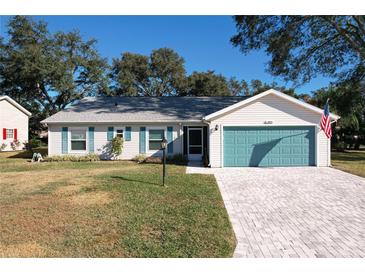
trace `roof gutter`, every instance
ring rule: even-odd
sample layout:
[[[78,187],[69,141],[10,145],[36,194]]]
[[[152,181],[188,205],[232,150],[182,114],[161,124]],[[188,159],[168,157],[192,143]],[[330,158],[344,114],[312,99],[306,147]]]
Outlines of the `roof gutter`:
[[[201,121],[206,124],[210,125],[211,123],[211,121],[205,119],[205,117],[203,117]]]
[[[201,123],[205,121],[199,120],[163,120],[143,121],[94,121],[48,121],[44,120],[40,122],[45,125],[50,124],[109,124],[114,123],[133,124],[137,124],[156,123]]]

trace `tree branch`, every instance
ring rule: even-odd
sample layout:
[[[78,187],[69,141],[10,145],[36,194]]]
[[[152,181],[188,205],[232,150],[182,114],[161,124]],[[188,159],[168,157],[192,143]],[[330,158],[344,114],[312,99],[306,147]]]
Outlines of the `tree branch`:
[[[352,16],[352,17],[355,21],[357,23],[359,30],[363,33],[361,34],[365,35],[365,31],[364,22],[360,22],[362,21],[362,17],[360,16]]]
[[[335,29],[350,45],[354,50],[358,52],[363,59],[365,59],[365,49],[361,48],[361,46],[357,45],[357,43],[348,35],[348,31],[340,27],[336,21],[327,16],[322,16],[323,19],[331,24]]]
[[[348,20],[347,25],[354,31],[346,31],[351,35],[352,35],[355,40],[357,40],[360,45],[360,48],[365,49],[365,42],[364,38],[361,33],[365,31],[365,30],[358,26],[356,26],[349,21],[351,20]]]
[[[303,62],[303,61],[307,60],[310,56],[320,49],[326,45],[330,42],[339,37],[340,35],[341,34],[337,34],[327,39],[321,43],[321,44],[310,49],[296,65],[295,68],[298,69]]]
[[[39,91],[41,95],[43,95],[53,108],[55,107],[54,104],[53,100],[52,99],[49,95],[45,88],[44,84],[42,82],[41,84],[37,83],[36,83],[38,91]]]

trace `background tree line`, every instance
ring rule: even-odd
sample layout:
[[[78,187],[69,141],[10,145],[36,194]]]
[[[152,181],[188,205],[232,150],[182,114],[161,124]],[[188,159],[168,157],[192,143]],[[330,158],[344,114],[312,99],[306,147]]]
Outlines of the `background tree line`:
[[[31,134],[42,128],[39,122],[85,96],[249,96],[274,88],[297,98],[318,106],[322,108],[327,98],[331,98],[331,109],[342,117],[335,129],[337,138],[333,139],[340,144],[358,146],[364,140],[365,78],[365,41],[364,16],[234,16],[237,32],[230,42],[245,54],[252,50],[263,49],[272,57],[268,65],[268,70],[272,75],[281,77],[298,85],[304,84],[318,75],[330,76],[338,80],[328,87],[315,91],[310,94],[297,94],[293,88],[287,88],[276,83],[264,83],[259,80],[239,80],[234,77],[229,78],[211,71],[186,73],[184,59],[171,48],[154,49],[149,56],[127,52],[123,53],[110,64],[96,51],[96,39],[84,40],[78,31],[50,33],[45,22],[34,20],[30,17],[16,16],[9,20],[7,32],[9,38],[0,37],[0,94],[9,95],[33,113],[30,123]]]

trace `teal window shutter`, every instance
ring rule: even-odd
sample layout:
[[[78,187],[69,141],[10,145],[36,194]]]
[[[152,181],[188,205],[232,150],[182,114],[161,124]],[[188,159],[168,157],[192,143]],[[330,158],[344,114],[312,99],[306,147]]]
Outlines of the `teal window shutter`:
[[[62,154],[67,154],[68,152],[68,127],[62,127]]]
[[[167,148],[167,152],[169,153],[173,153],[173,127],[167,127],[167,143],[168,141]]]
[[[88,130],[88,144],[89,152],[92,153],[94,152],[94,127],[89,127]]]
[[[107,141],[111,141],[113,139],[114,131],[114,127],[108,127],[107,136]]]
[[[141,154],[145,154],[146,152],[146,128],[144,127],[140,127],[139,140],[139,153]]]
[[[125,132],[125,141],[131,141],[131,127],[126,127]]]

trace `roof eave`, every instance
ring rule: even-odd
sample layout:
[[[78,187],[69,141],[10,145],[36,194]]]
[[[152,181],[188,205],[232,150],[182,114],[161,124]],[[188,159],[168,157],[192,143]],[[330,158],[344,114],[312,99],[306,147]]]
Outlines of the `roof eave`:
[[[138,120],[124,121],[116,120],[96,121],[47,121],[47,119],[44,120],[40,122],[43,124],[100,124],[117,123],[134,124],[155,123],[202,123],[203,121],[202,119],[186,120],[164,120],[142,121]]]
[[[5,96],[1,96],[0,99],[1,100],[6,100],[15,107],[17,108],[29,117],[33,116],[32,115],[32,113],[27,110],[14,100],[8,96],[6,94]]]
[[[203,120],[210,121],[214,120],[216,118],[223,115],[228,112],[232,111],[242,106],[249,104],[249,103],[259,99],[270,94],[273,94],[292,102],[300,106],[317,113],[322,115],[323,111],[323,110],[317,107],[307,103],[299,100],[286,94],[273,89],[268,90],[245,100],[232,105],[213,113],[203,117]],[[330,113],[330,117],[334,120],[336,120],[340,119],[340,116],[336,115],[337,114]]]

